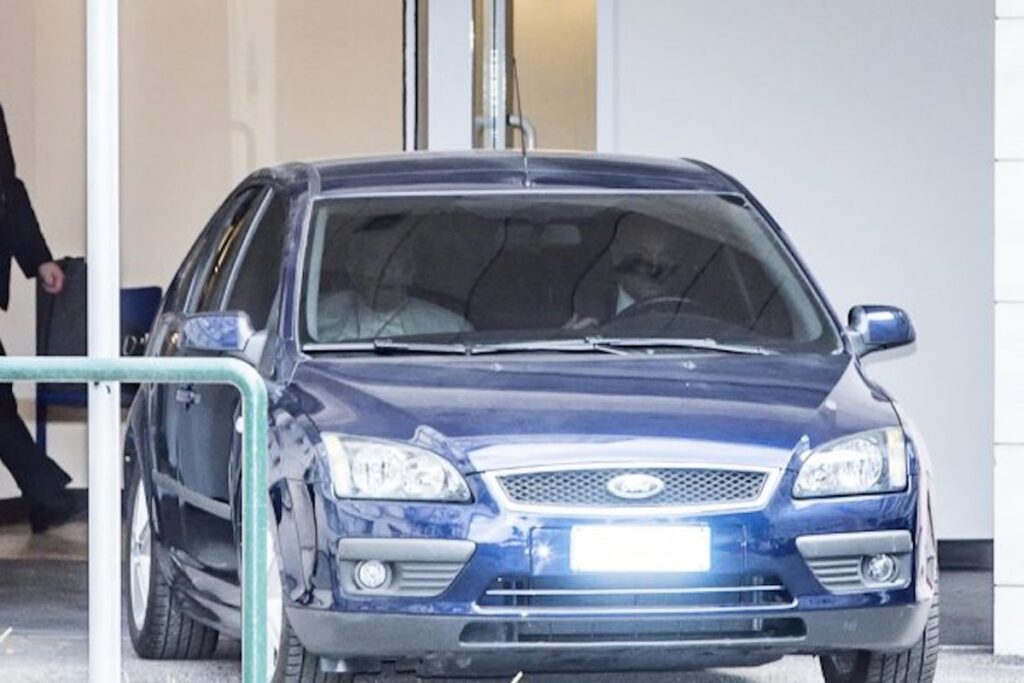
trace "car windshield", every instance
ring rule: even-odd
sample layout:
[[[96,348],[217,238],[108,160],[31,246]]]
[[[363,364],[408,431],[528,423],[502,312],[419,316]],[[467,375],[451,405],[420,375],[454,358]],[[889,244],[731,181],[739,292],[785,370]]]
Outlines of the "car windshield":
[[[772,229],[740,196],[703,193],[564,193],[526,191],[505,193],[324,198],[315,202],[307,240],[299,330],[305,350],[440,353],[563,351],[658,352],[692,348],[740,352],[831,352],[840,348],[836,330],[819,299]]]

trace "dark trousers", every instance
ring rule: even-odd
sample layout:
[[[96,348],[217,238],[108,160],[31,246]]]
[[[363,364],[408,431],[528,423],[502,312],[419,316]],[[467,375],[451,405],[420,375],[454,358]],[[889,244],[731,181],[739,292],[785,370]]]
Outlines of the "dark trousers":
[[[54,501],[70,480],[69,476],[37,446],[19,413],[11,384],[0,383],[0,461],[11,473],[20,489],[28,507]],[[6,355],[1,341],[0,355]]]

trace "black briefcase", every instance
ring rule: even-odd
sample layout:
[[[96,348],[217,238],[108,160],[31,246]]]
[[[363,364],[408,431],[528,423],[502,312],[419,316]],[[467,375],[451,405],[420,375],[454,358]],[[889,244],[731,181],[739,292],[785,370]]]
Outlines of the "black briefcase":
[[[36,348],[38,356],[87,356],[87,270],[85,260],[80,257],[68,257],[57,262],[65,272],[65,283],[61,293],[55,296],[44,291],[41,284],[37,284],[36,301]],[[121,316],[121,356],[144,355],[149,331],[160,303],[162,293],[160,287],[140,287],[120,290]],[[45,450],[48,407],[52,405],[75,407],[85,407],[87,403],[86,387],[82,384],[39,383],[36,388],[36,441]],[[121,388],[122,406],[129,406],[138,388],[138,384],[122,383]]]
[[[65,257],[57,262],[65,272],[64,288],[59,295],[51,295],[44,291],[41,284],[37,284],[36,299],[36,354],[40,356],[87,356],[87,270],[85,259],[80,257]],[[162,292],[159,287],[121,289],[121,305],[120,354],[124,356],[143,355],[148,339],[149,330],[160,302]],[[44,384],[38,387],[53,403],[62,403],[61,397],[68,397],[70,406],[84,402],[82,385]],[[125,384],[122,388],[122,396],[129,399],[135,385]]]
[[[87,279],[85,259],[80,257],[67,257],[57,261],[65,273],[65,282],[62,292],[55,296],[44,291],[41,282],[36,284],[36,354],[42,356],[78,356],[87,354]]]
[[[80,257],[67,257],[56,261],[65,272],[65,282],[62,292],[55,296],[44,291],[41,284],[37,282],[36,293],[36,355],[41,356],[83,356],[87,354],[87,279],[85,259]],[[54,403],[63,403],[62,398],[67,398],[72,405],[78,403],[83,395],[83,385],[41,383],[37,390],[43,393]]]

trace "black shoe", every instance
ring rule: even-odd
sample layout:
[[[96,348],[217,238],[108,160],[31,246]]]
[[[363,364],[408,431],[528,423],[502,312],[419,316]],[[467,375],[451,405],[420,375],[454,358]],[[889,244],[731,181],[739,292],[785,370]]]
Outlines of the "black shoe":
[[[82,511],[74,498],[66,491],[62,491],[52,501],[34,504],[29,512],[29,521],[33,533],[42,533],[51,528],[62,525],[71,521]]]

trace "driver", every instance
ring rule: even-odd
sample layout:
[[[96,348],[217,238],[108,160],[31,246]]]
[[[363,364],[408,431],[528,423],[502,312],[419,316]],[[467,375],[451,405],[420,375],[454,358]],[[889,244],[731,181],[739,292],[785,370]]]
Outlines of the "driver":
[[[686,250],[678,229],[651,220],[642,216],[633,216],[625,219],[621,222],[610,247],[611,262],[617,285],[614,306],[609,312],[612,318],[637,305],[650,303],[666,297],[675,298],[681,296],[686,286],[687,276],[685,266]],[[565,326],[570,329],[583,329],[600,324],[600,320],[594,317],[582,316],[576,313]]]
[[[401,216],[386,216],[373,219],[351,236],[345,256],[345,266],[352,288],[326,295],[319,303],[319,338],[325,341],[337,341],[472,331],[472,327],[465,318],[445,308],[409,295],[409,289],[416,275],[416,266],[412,230],[400,228]]]

